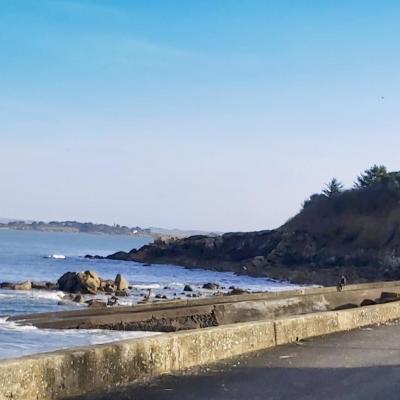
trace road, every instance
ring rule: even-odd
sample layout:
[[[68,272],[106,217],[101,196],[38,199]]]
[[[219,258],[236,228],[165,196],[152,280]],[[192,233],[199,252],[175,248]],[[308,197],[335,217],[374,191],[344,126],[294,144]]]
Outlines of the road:
[[[322,399],[327,400],[368,399],[400,399],[400,325],[395,325],[368,328],[316,338],[296,344],[287,345],[230,360],[226,362],[189,370],[182,374],[161,377],[155,380],[118,389],[108,393],[80,397],[81,400],[212,400],[276,400],[294,399],[299,400]]]

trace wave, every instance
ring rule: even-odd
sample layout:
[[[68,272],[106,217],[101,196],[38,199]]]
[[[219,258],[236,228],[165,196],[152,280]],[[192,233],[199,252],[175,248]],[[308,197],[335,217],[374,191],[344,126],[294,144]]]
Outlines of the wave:
[[[140,289],[160,289],[161,287],[161,285],[159,284],[135,284],[137,285],[132,285],[133,288]]]
[[[65,297],[65,293],[60,291],[52,291],[40,290],[37,290],[30,292],[32,298],[43,299],[55,300],[57,301]]]
[[[24,325],[20,323],[18,323],[14,321],[10,321],[7,317],[0,317],[0,330],[17,331],[31,331],[37,330],[39,329],[34,326],[30,325]]]
[[[51,254],[47,256],[44,258],[58,259],[62,259],[62,260],[66,259],[66,256],[62,254]]]

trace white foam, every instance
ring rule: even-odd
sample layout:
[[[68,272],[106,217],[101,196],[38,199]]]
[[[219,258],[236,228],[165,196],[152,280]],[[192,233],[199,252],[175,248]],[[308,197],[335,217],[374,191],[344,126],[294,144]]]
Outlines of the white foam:
[[[39,329],[31,325],[25,325],[18,323],[14,321],[10,321],[7,317],[0,317],[0,330],[19,331],[30,331]]]
[[[15,298],[16,296],[12,294],[0,294],[0,298]]]
[[[2,345],[0,347],[0,358],[19,357],[25,355],[41,353],[68,348],[106,343],[123,340],[133,339],[160,334],[156,332],[118,331],[111,331],[95,329],[91,330],[71,330],[39,329],[30,325],[23,325],[14,321],[10,321],[5,318],[0,318],[0,341]]]
[[[30,291],[31,297],[39,299],[48,299],[57,300],[57,301],[65,297],[65,293],[64,293],[60,291],[55,291],[37,290],[33,290],[31,293]]]
[[[160,284],[138,284],[136,285],[132,285],[133,288],[140,289],[159,289],[161,288]]]

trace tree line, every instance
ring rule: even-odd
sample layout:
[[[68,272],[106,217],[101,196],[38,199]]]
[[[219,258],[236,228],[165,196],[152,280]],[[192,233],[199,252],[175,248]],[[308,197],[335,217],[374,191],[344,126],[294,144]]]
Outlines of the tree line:
[[[396,189],[400,189],[400,172],[389,172],[385,166],[376,164],[371,167],[367,169],[358,176],[355,181],[351,190],[361,190],[363,189],[379,183],[386,183],[390,184],[396,188]],[[322,194],[329,198],[333,197],[345,191],[344,184],[334,177],[331,181],[326,184],[322,191]]]

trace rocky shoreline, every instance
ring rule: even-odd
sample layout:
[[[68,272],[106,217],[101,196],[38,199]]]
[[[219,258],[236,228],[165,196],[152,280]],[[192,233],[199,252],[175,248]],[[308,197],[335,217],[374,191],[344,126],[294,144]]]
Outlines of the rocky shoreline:
[[[110,279],[103,279],[94,271],[87,270],[83,272],[66,272],[55,282],[42,282],[28,281],[13,283],[15,282],[0,282],[0,289],[20,291],[42,290],[51,291],[59,291],[65,293],[58,305],[67,305],[73,303],[79,303],[94,308],[100,308],[112,306],[125,305],[125,299],[130,297],[134,294],[142,299],[136,302],[140,304],[149,302],[171,300],[177,300],[183,297],[190,298],[207,296],[230,295],[244,294],[249,292],[245,290],[231,286],[227,288],[216,283],[208,282],[201,285],[201,288],[185,284],[181,291],[176,291],[170,298],[166,295],[152,293],[151,289],[140,290],[134,288],[123,275],[117,274],[114,280]],[[164,291],[170,289],[169,287],[164,287]]]

